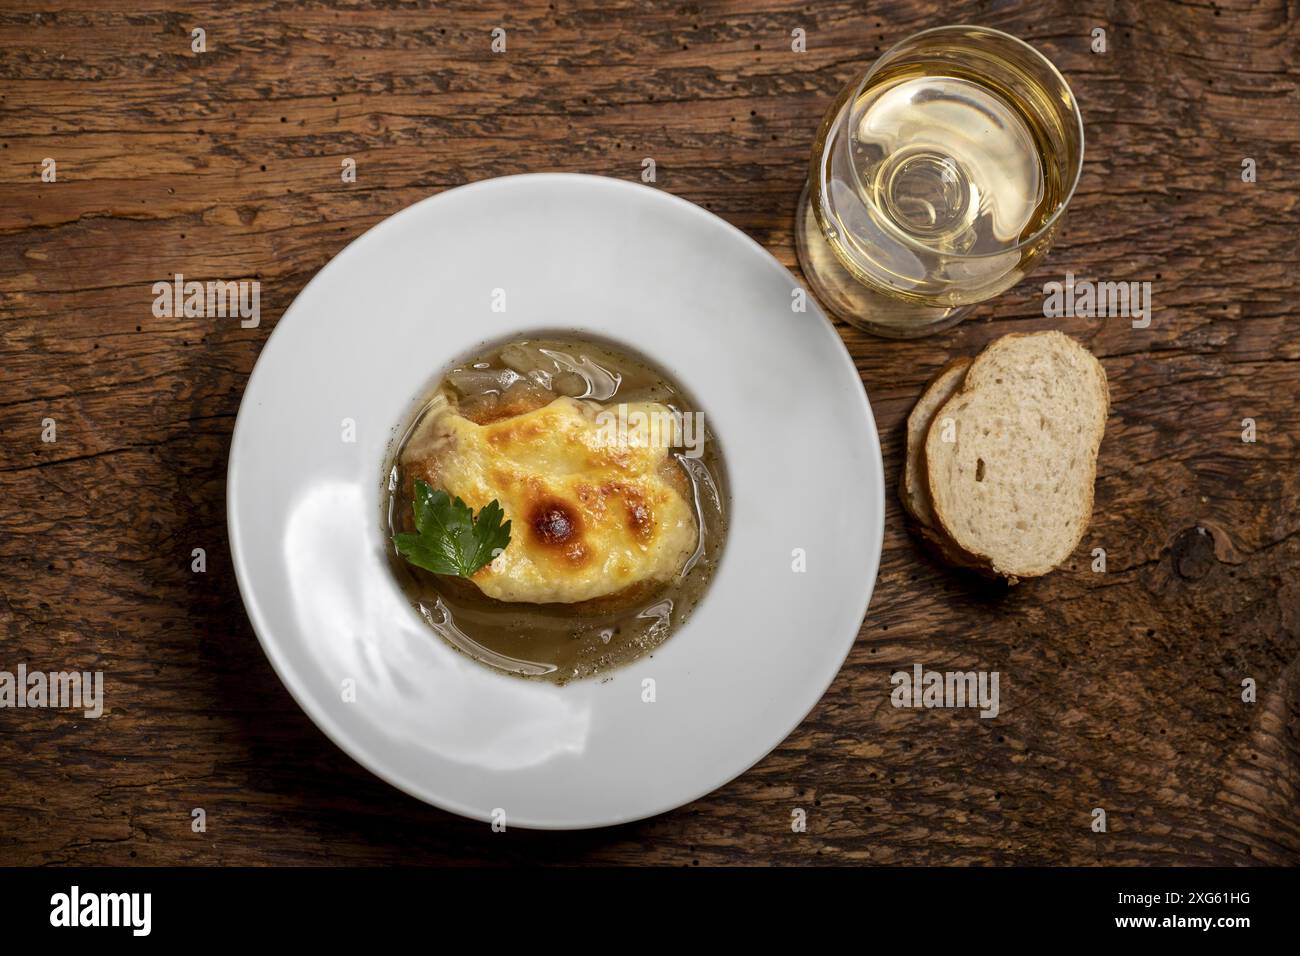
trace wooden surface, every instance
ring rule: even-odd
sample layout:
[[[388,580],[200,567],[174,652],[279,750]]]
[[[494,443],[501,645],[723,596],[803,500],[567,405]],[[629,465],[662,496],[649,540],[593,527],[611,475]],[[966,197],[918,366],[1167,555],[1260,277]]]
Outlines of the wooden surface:
[[[1300,13],[1295,2],[801,3],[700,3],[406,4],[224,3],[198,7],[7,0],[0,20],[0,669],[103,669],[110,712],[97,722],[66,711],[0,710],[0,864],[431,862],[1289,864],[1300,863],[1300,466],[1300,277]],[[1088,147],[1083,179],[1055,249],[1034,275],[948,334],[904,344],[837,327],[856,361],[879,423],[890,486],[883,566],[860,638],[830,691],[796,732],[753,770],[697,803],[650,821],[595,833],[493,833],[391,790],[336,749],[289,698],[250,632],[230,566],[224,511],[226,456],[241,393],[268,333],[310,276],[367,227],[424,196],[463,183],[516,172],[569,169],[637,180],[643,156],[657,160],[658,187],[703,205],[741,228],[794,269],[791,223],[812,136],[832,95],[888,45],[922,28],[962,20],[1000,27],[1035,43],[1066,73],[1083,107]],[[937,366],[1006,332],[1056,327],[1080,336],[1105,363],[1114,403],[1099,465],[1095,519],[1069,568],[1009,591],[947,572],[917,550],[893,493],[906,413]],[[891,708],[889,674],[912,665],[1002,673],[1002,716]],[[1042,318],[1042,284],[1070,270],[1080,277],[1153,282],[1153,324]],[[151,284],[179,271],[191,278],[261,279],[263,322],[153,317]],[[191,548],[207,548],[208,573],[190,572]],[[492,27],[507,28],[507,53],[490,53]],[[357,159],[357,183],[340,182],[342,157]],[[1089,52],[1093,27],[1107,30],[1107,53]],[[191,833],[191,808],[206,808],[207,833]],[[1107,809],[1109,832],[1092,832],[1092,808]],[[1107,549],[1107,572],[1090,571],[1092,548]],[[1258,182],[1241,182],[1242,158],[1257,160]],[[807,833],[791,832],[791,809],[807,810]],[[206,29],[207,53],[190,52],[194,26]],[[791,29],[807,31],[807,53],[791,52]],[[57,183],[41,182],[43,158],[56,159]],[[1239,699],[1246,677],[1258,682],[1257,703]],[[57,421],[57,442],[40,441],[44,418]],[[1257,421],[1257,442],[1241,441],[1245,417]]]

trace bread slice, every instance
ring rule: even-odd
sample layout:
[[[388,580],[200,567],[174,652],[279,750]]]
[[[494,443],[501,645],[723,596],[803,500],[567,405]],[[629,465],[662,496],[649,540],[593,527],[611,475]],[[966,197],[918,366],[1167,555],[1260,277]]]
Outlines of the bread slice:
[[[934,413],[925,440],[925,473],[935,525],[957,549],[995,573],[1013,580],[1045,574],[1071,555],[1091,519],[1097,455],[1110,405],[1105,372],[1093,355],[1066,334],[1051,332],[1007,335],[988,346],[971,364],[959,389]]]
[[[907,419],[906,454],[903,472],[899,485],[900,497],[905,508],[916,521],[927,528],[934,528],[935,524],[925,474],[925,440],[935,413],[959,388],[972,361],[969,357],[959,357],[949,361],[934,376]]]

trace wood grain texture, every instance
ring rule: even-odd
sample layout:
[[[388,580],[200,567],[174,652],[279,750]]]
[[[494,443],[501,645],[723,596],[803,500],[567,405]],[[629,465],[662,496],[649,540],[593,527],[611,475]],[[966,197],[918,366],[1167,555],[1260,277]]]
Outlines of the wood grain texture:
[[[449,4],[259,1],[202,5],[5,3],[0,16],[0,668],[103,669],[111,713],[97,721],[64,711],[0,710],[0,864],[485,862],[489,863],[1300,864],[1300,341],[1296,336],[1300,273],[1300,10],[1294,2],[848,2]],[[370,776],[319,733],[276,679],[246,621],[229,562],[224,509],[226,454],[243,386],[275,321],[316,270],[365,229],[419,198],[462,183],[515,172],[568,169],[636,180],[643,156],[656,158],[659,186],[726,217],[795,269],[791,225],[812,136],[830,98],[889,43],[941,22],[984,22],[1028,39],[1056,61],[1080,98],[1089,143],[1083,179],[1055,248],[1038,272],[951,332],[902,344],[837,326],[861,373],[881,429],[890,488],[882,571],[858,642],[828,694],[792,736],[747,774],[694,804],[650,821],[594,833],[499,833],[420,804]],[[1070,567],[1010,590],[941,569],[915,545],[893,492],[907,414],[933,370],[1004,333],[1055,327],[1079,336],[1105,363],[1114,403],[1099,465],[1096,516]],[[889,674],[913,665],[1001,671],[1002,716],[891,707]],[[1042,283],[1067,272],[1096,279],[1153,281],[1153,324],[1042,318]],[[262,327],[224,320],[153,317],[151,284],[180,271],[190,278],[261,279]],[[508,29],[507,54],[489,53],[492,27]],[[190,573],[191,548],[207,548],[208,573]],[[208,832],[191,833],[190,808],[206,808]],[[1092,28],[1107,29],[1108,52],[1089,52]],[[1108,811],[1109,833],[1091,832],[1091,809]],[[1107,549],[1107,573],[1089,570],[1092,548]],[[1242,158],[1258,161],[1258,183],[1241,182]],[[807,809],[808,833],[791,833],[793,808]],[[340,182],[340,161],[357,160],[357,183]],[[207,30],[207,53],[190,52],[194,26]],[[807,30],[807,53],[790,52],[793,28]],[[1258,702],[1241,703],[1244,677],[1258,681]],[[57,160],[58,182],[40,181],[44,157]],[[42,419],[56,419],[58,442],[41,442]],[[1258,442],[1240,440],[1244,417],[1257,421]]]

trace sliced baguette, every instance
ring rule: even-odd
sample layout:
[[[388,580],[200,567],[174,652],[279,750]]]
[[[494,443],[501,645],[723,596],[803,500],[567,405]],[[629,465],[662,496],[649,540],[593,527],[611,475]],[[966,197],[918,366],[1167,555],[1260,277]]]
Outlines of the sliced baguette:
[[[925,441],[925,475],[935,526],[958,550],[992,572],[1013,580],[1045,574],[1070,556],[1091,519],[1097,455],[1110,405],[1105,373],[1098,361],[1072,338],[1054,331],[1004,336],[987,347],[971,364],[959,389],[934,413]]]

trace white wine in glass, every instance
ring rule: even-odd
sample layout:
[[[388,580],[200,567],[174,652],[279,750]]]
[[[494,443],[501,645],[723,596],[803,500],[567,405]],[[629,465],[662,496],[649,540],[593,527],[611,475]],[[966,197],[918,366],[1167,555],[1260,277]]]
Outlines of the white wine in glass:
[[[836,98],[822,123],[814,144],[809,179],[800,201],[796,229],[800,265],[821,302],[846,322],[875,333],[895,337],[915,337],[944,329],[959,321],[971,306],[1011,288],[1047,252],[1080,176],[1083,154],[1083,124],[1071,89],[1052,64],[1028,44],[1000,31],[974,26],[950,26],[924,31],[897,44]]]

